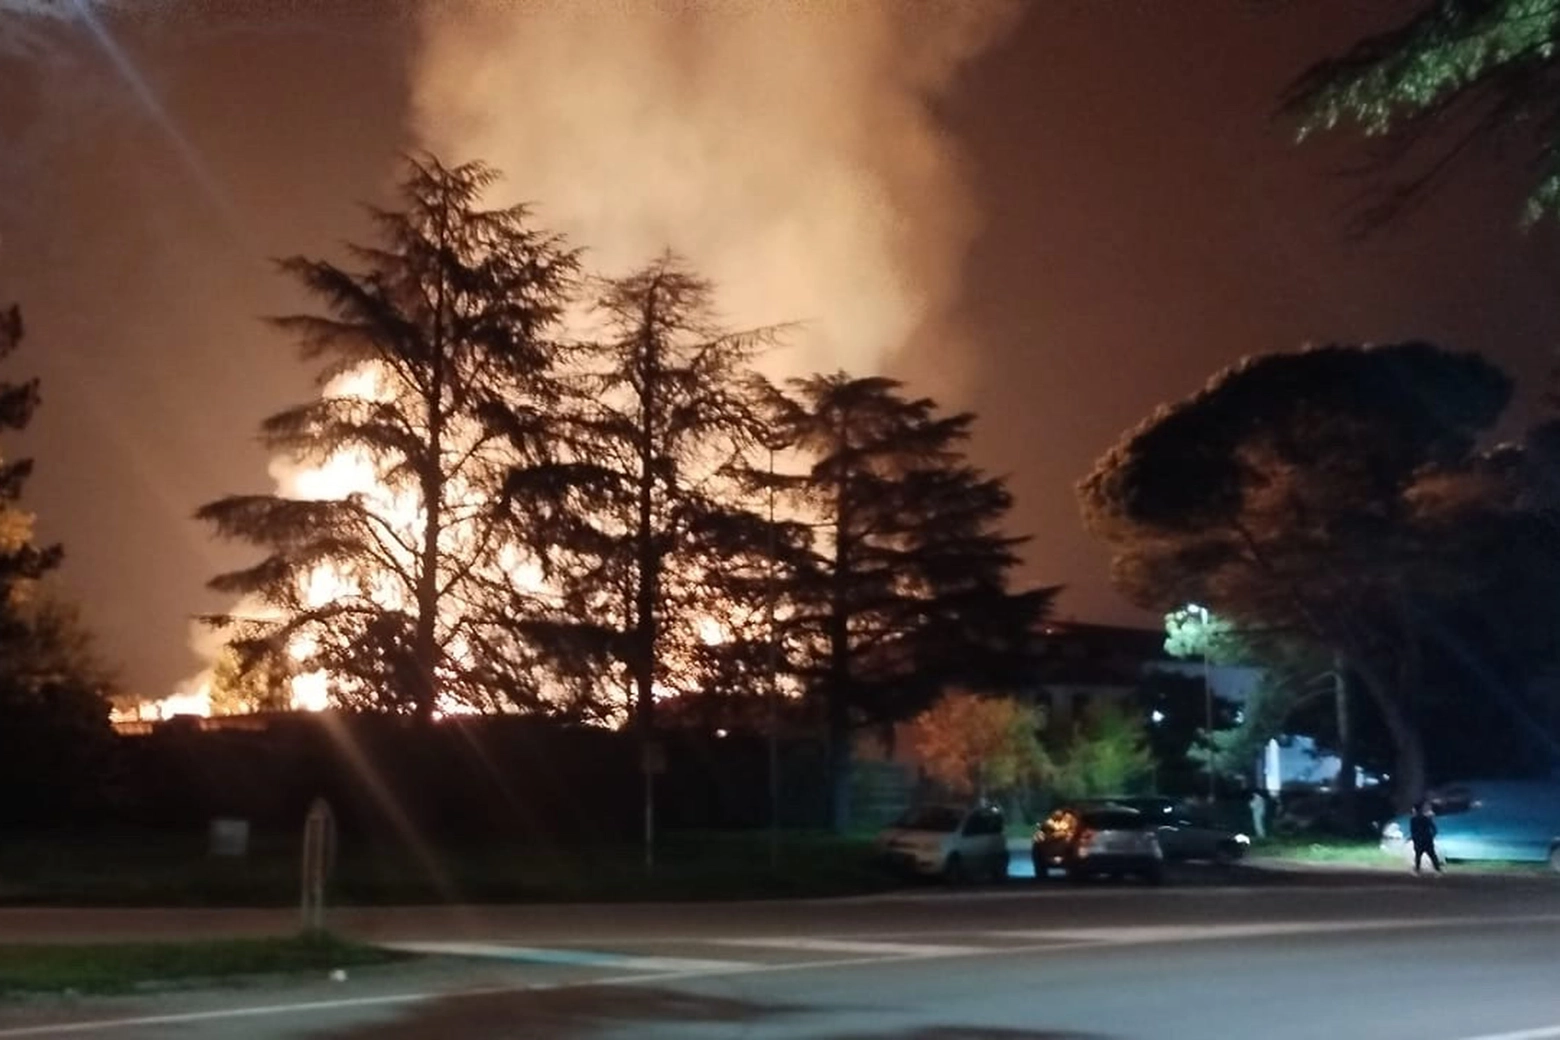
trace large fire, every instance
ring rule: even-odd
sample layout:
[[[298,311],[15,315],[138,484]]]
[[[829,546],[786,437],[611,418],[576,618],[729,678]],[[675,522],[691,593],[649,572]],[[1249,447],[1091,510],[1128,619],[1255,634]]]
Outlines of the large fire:
[[[361,448],[339,451],[319,465],[303,466],[282,458],[271,466],[281,496],[310,500],[334,500],[359,495],[398,538],[385,538],[384,546],[394,549],[398,539],[413,545],[423,516],[421,503],[415,491],[394,491],[382,478],[381,467]],[[404,589],[380,575],[351,575],[326,564],[313,568],[301,582],[301,595],[306,607],[321,607],[344,597],[364,596],[382,607],[394,609],[408,605]],[[209,717],[236,709],[220,703],[215,695],[216,669],[210,666],[167,697],[115,712],[115,722],[154,721],[183,716]],[[509,545],[497,553],[497,567],[510,587],[545,597],[549,592],[539,565]],[[297,711],[321,711],[332,705],[331,679],[323,670],[302,671],[289,678],[290,707]],[[388,392],[372,365],[334,379],[325,389],[325,395],[369,401],[384,400]],[[703,617],[694,624],[697,638],[706,645],[717,645],[730,638],[730,624],[714,617]],[[288,653],[295,663],[308,662],[316,649],[311,636],[299,634],[289,644]],[[261,604],[240,603],[231,614],[263,620],[278,616]],[[439,715],[472,713],[478,709],[446,695],[440,697]],[[464,660],[472,651],[458,636],[446,648],[455,658]],[[457,489],[456,498],[472,508],[482,505],[476,492],[463,496]],[[675,692],[658,683],[654,692],[659,699],[672,696]],[[458,539],[458,525],[452,525]]]
[[[382,478],[380,467],[366,451],[355,448],[339,451],[319,465],[305,466],[279,458],[271,467],[281,495],[296,499],[333,500],[359,495],[390,531],[414,545],[423,509],[415,492],[393,490]],[[351,575],[329,565],[319,565],[303,579],[300,592],[306,607],[320,607],[344,597],[362,596],[385,608],[406,607],[404,590],[381,575]],[[117,716],[121,720],[160,720],[185,715],[208,717],[219,712],[214,698],[215,668],[208,668],[166,698],[142,704]],[[330,680],[326,672],[315,670],[296,674],[289,679],[290,705],[293,710],[320,711],[331,705]],[[334,379],[324,390],[326,396],[372,401],[385,399],[388,392],[375,368],[367,366]],[[540,568],[512,552],[503,552],[499,564],[514,587],[542,592]],[[309,635],[296,636],[287,650],[294,663],[307,662],[317,648]],[[261,604],[241,603],[231,611],[235,616],[268,619],[277,615]],[[447,696],[440,701],[440,714],[452,714],[473,710]],[[469,652],[457,639],[450,647],[456,657]],[[385,538],[384,545],[395,550],[395,538]]]
[[[421,5],[408,101],[417,144],[456,162],[478,157],[512,174],[492,203],[531,202],[548,225],[591,249],[595,266],[620,274],[670,246],[721,287],[722,317],[737,328],[800,320],[808,326],[805,341],[762,366],[770,377],[841,368],[872,373],[918,334],[956,348],[937,351],[934,370],[918,374],[900,357],[896,368],[945,388],[959,379],[957,346],[966,338],[955,306],[961,266],[982,222],[966,164],[938,116],[937,103],[955,87],[962,69],[1016,25],[1026,6],[1014,0],[951,0],[921,4],[624,4],[613,0],[560,0],[521,4]],[[416,515],[412,504],[384,491],[369,460],[349,451],[316,467],[278,466],[279,493],[305,499],[365,493],[401,523]],[[213,711],[209,671],[141,710],[148,718]],[[116,6],[103,0],[0,0],[0,7],[55,16]],[[313,672],[292,679],[290,700],[300,708],[317,708],[327,700],[325,677]],[[329,597],[353,586],[349,575],[319,573],[308,582],[308,597]],[[709,618],[696,634],[707,643],[725,639],[729,626]],[[537,581],[526,560],[512,559],[516,585]]]

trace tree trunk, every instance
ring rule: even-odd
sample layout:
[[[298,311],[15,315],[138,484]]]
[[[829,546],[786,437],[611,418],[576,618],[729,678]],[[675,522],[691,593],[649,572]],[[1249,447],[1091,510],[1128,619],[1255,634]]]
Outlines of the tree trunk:
[[[827,737],[830,798],[830,827],[836,833],[843,833],[849,829],[851,822],[851,795],[852,761],[848,716],[841,710],[843,703],[840,698],[830,697],[829,721]]]
[[[639,423],[637,451],[638,478],[635,541],[636,576],[632,644],[635,697],[633,724],[638,734],[642,791],[642,823],[645,870],[654,868],[656,839],[655,774],[661,765],[656,761],[654,682],[657,662],[657,620],[660,558],[654,526],[657,448],[656,437],[657,388],[660,374],[656,325],[657,284],[652,286],[645,297],[639,358]]]
[[[851,683],[850,603],[846,582],[852,565],[848,542],[851,519],[851,505],[844,480],[840,478],[834,486],[834,536],[831,602],[828,628],[829,654],[827,717],[828,766],[831,797],[830,824],[834,833],[844,833],[850,827],[852,758],[850,705]],[[843,414],[839,418],[837,448],[849,448],[849,427]]]
[[[437,396],[430,414],[430,445],[429,460],[422,475],[421,488],[425,517],[416,588],[417,611],[413,635],[417,689],[413,691],[415,717],[426,724],[434,719],[437,709],[438,692],[437,671],[439,660],[438,634],[440,537],[441,533],[443,473],[437,470],[443,440]]]
[[[1348,681],[1348,661],[1342,653],[1335,652],[1333,664],[1335,711],[1338,742],[1339,773],[1336,784],[1342,825],[1346,833],[1353,834],[1357,827],[1357,769],[1352,714]]]
[[[637,465],[639,472],[635,543],[637,580],[635,601],[634,650],[634,670],[636,690],[635,722],[647,736],[654,728],[654,678],[656,658],[659,557],[654,528],[656,464],[656,420],[659,373],[658,341],[655,329],[656,315],[656,290],[653,286],[646,298],[640,358],[640,423]]]
[[[1399,700],[1396,692],[1385,685],[1375,668],[1361,668],[1359,672],[1364,682],[1365,689],[1380,713],[1394,744],[1395,760],[1393,777],[1395,806],[1400,811],[1405,811],[1423,795],[1427,780],[1427,771],[1424,746],[1417,728]]]
[[[1415,693],[1418,681],[1417,668],[1400,669],[1397,685],[1389,684],[1364,653],[1353,652],[1349,659],[1364,683],[1366,691],[1380,711],[1394,743],[1395,755],[1394,775],[1395,799],[1400,810],[1405,810],[1421,796],[1427,777],[1424,746],[1416,725],[1405,710],[1400,698]],[[1292,601],[1307,625],[1327,646],[1355,648],[1357,644],[1346,627],[1329,622],[1323,613],[1315,609],[1292,581],[1287,581]],[[1271,563],[1250,531],[1236,523],[1233,528],[1247,547],[1257,565],[1276,578],[1281,573]],[[1403,642],[1404,664],[1417,658],[1416,634],[1409,622],[1408,603],[1405,597],[1399,605]]]
[[[440,600],[438,583],[440,555],[442,475],[430,472],[424,474],[421,490],[426,518],[424,524],[416,589],[416,615],[413,637],[416,688],[412,693],[416,719],[431,723],[437,711],[439,650],[437,625]],[[432,424],[431,458],[437,461],[440,439],[437,421]]]
[[[638,571],[638,587],[636,597],[636,621],[633,640],[634,652],[633,668],[635,688],[635,724],[648,733],[654,726],[654,682],[656,666],[657,620],[656,616],[657,584],[657,560],[646,536],[639,550]]]
[[[828,628],[829,646],[829,667],[827,685],[827,745],[830,794],[830,827],[836,834],[849,830],[851,820],[852,733],[850,688],[851,672],[848,607],[843,588],[841,552],[837,539],[835,588]]]
[[[443,452],[444,400],[447,374],[445,366],[451,345],[447,336],[448,273],[441,269],[435,285],[429,361],[429,380],[422,402],[427,409],[428,439],[419,477],[420,491],[425,518],[415,593],[417,613],[414,626],[413,643],[417,689],[413,692],[415,715],[420,722],[431,722],[437,713],[439,652],[438,637],[440,543],[442,530],[442,494],[445,484]],[[449,248],[449,206],[447,198],[441,204],[438,217],[438,242],[441,249]]]

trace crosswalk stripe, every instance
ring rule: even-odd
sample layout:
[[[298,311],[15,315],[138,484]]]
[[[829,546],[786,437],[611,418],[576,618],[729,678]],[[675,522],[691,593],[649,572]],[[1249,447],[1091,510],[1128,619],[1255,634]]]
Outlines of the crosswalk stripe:
[[[389,949],[418,954],[484,958],[526,963],[587,967],[606,967],[630,971],[671,972],[688,971],[692,972],[719,971],[752,967],[750,962],[625,954],[565,948],[538,948],[485,943],[457,942],[408,942],[387,944]]]
[[[915,957],[928,957],[958,955],[982,952],[987,948],[979,946],[859,941],[801,937],[745,937],[739,938],[709,940],[712,945],[761,948],[796,951]]]
[[[1012,940],[1056,940],[1123,944],[1248,938],[1289,935],[1337,933],[1363,931],[1475,926],[1495,923],[1518,924],[1545,924],[1560,921],[1558,914],[1537,914],[1517,918],[1449,917],[1362,919],[1322,921],[1260,922],[1208,925],[1121,926],[1113,927],[986,931],[981,934],[994,938]]]
[[[1467,1040],[1553,1040],[1560,1037],[1560,1025],[1550,1026],[1497,1034],[1486,1034],[1476,1037],[1465,1038]]]

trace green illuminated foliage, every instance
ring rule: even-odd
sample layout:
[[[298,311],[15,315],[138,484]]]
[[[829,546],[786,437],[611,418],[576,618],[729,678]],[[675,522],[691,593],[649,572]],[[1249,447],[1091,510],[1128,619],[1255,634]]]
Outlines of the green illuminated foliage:
[[[1520,135],[1534,154],[1534,175],[1525,215],[1529,221],[1560,213],[1560,71],[1555,64],[1560,35],[1560,0],[1435,0],[1398,27],[1361,41],[1343,55],[1314,65],[1290,87],[1284,100],[1285,110],[1298,121],[1300,137],[1351,125],[1370,138],[1398,138],[1398,146],[1381,153],[1386,163],[1418,166],[1393,186],[1386,201],[1374,213],[1376,219],[1388,217],[1432,185],[1442,173],[1474,144]]]

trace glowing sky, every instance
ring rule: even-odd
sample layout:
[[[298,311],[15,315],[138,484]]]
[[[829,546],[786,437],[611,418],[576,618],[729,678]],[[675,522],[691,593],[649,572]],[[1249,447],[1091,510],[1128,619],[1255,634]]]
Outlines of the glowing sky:
[[[741,317],[813,319],[806,364],[879,362],[931,393],[982,412],[978,459],[1013,479],[1020,528],[1034,534],[1029,577],[1068,585],[1060,612],[1103,621],[1136,617],[1105,587],[1103,555],[1080,533],[1071,487],[1122,429],[1239,356],[1320,339],[1428,338],[1483,351],[1535,379],[1560,331],[1554,228],[1519,232],[1520,179],[1492,164],[1472,168],[1403,226],[1361,245],[1346,240],[1343,216],[1359,184],[1331,175],[1358,155],[1339,141],[1297,151],[1271,116],[1279,89],[1308,62],[1393,19],[1393,4],[1077,4],[1055,0],[1022,4],[1022,17],[907,25],[871,5],[808,4],[806,17],[730,21],[680,14],[605,31],[540,4],[487,5],[485,15],[428,25],[375,0],[285,6],[286,19],[237,18],[257,5],[210,1],[197,17],[108,21],[141,86],[98,40],[55,27],[0,56],[0,298],[24,305],[31,335],[15,366],[43,376],[44,405],[24,445],[39,461],[28,499],[44,535],[66,542],[64,581],[135,688],[159,695],[194,670],[187,617],[227,605],[201,590],[205,578],[244,559],[189,520],[195,506],[225,492],[269,490],[268,460],[253,439],[258,418],[313,391],[288,349],[255,319],[300,305],[267,256],[328,253],[365,230],[357,202],[378,198],[397,152],[420,141],[494,154],[515,194],[552,211],[611,267],[671,233],[732,286],[727,305]],[[538,58],[517,72],[508,54]]]

